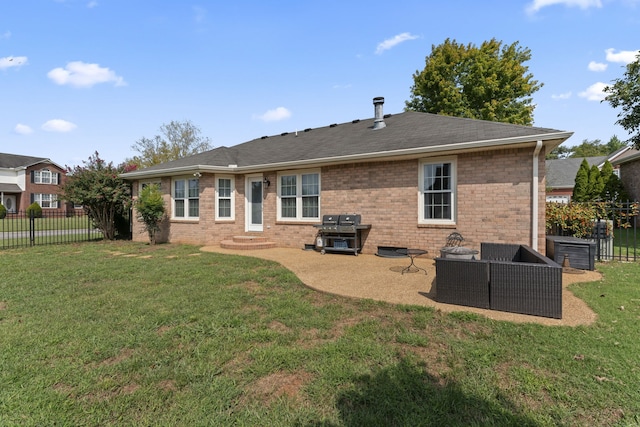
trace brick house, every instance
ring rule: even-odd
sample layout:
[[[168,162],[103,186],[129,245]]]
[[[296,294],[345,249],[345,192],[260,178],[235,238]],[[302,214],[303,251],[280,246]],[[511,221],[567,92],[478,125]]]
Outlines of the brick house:
[[[620,177],[624,186],[628,193],[631,200],[640,201],[640,152],[636,152],[632,155],[628,156],[615,161],[614,165],[620,168]]]
[[[231,147],[224,147],[121,175],[131,181],[134,198],[146,183],[160,183],[168,212],[163,231],[165,241],[201,244],[217,244],[233,236],[246,235],[265,237],[279,246],[301,248],[315,240],[316,230],[312,225],[320,224],[325,214],[358,213],[371,228],[365,233],[362,252],[374,254],[379,246],[416,247],[436,255],[449,234],[455,230],[464,236],[466,246],[478,249],[482,241],[528,244],[544,253],[545,247],[545,154],[570,137],[571,132],[414,112],[383,115],[383,98],[374,98],[374,118],[359,120],[261,138]],[[133,232],[134,240],[143,241],[147,238],[136,221]]]
[[[9,213],[25,211],[31,203],[38,202],[44,211],[65,211],[65,204],[58,200],[59,190],[65,179],[65,169],[46,158],[0,153],[0,204],[4,205]]]

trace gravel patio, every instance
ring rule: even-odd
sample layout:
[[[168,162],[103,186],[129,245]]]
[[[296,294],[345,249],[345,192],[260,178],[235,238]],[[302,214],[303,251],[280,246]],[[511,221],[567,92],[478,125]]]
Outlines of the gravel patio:
[[[409,258],[386,258],[368,254],[353,255],[328,253],[323,255],[313,250],[278,248],[255,250],[240,250],[224,249],[218,246],[204,246],[202,251],[255,257],[275,261],[291,271],[307,286],[318,291],[354,298],[364,298],[398,304],[419,305],[433,307],[444,312],[463,311],[476,313],[495,320],[525,323],[535,323],[552,326],[575,326],[592,324],[597,316],[587,305],[565,288],[572,283],[597,281],[602,279],[598,271],[586,271],[578,273],[563,273],[563,319],[556,319],[440,303],[436,302],[435,261],[427,255],[415,258],[415,264],[427,271],[413,271],[402,274],[402,270],[411,263]]]

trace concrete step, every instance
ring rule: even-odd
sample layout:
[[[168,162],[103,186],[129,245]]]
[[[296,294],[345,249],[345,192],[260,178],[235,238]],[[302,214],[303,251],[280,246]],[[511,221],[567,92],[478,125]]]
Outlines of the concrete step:
[[[247,235],[243,235],[241,236],[234,236],[229,239],[224,240],[220,242],[220,247],[227,249],[249,250],[260,249],[267,249],[276,247],[276,243],[272,242],[269,242],[267,238],[263,236]]]

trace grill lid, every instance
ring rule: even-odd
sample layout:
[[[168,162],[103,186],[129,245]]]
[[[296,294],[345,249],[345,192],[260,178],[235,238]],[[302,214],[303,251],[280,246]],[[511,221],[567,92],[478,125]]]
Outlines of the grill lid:
[[[332,226],[338,225],[340,215],[323,215],[322,225],[329,226],[334,225]]]
[[[357,214],[346,214],[344,215],[340,215],[339,218],[339,223],[337,223],[341,226],[352,226],[359,225],[361,221],[361,215]]]

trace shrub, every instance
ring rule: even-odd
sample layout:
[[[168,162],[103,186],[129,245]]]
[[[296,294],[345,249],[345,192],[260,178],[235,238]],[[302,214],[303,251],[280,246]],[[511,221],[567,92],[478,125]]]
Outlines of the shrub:
[[[27,207],[26,212],[28,217],[31,218],[31,217],[36,218],[42,218],[43,215],[41,206],[36,202],[33,203]]]
[[[5,206],[1,204],[0,205],[0,219],[4,219],[5,218],[7,214],[7,210]]]
[[[137,219],[144,224],[144,230],[147,231],[151,244],[155,244],[157,236],[161,229],[160,225],[164,217],[165,213],[164,200],[158,186],[154,184],[144,187],[134,205],[137,212]]]

